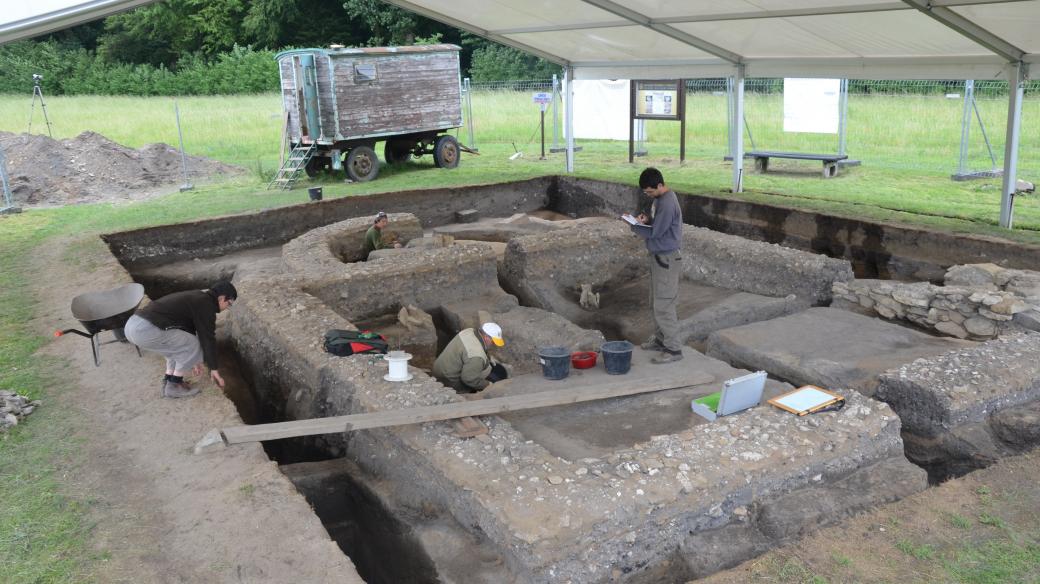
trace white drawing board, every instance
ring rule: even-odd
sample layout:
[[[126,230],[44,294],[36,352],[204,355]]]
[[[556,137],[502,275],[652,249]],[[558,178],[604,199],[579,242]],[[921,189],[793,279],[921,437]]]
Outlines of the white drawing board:
[[[814,386],[804,386],[795,390],[769,400],[769,403],[793,413],[800,414],[808,413],[832,403],[844,400],[841,396]]]

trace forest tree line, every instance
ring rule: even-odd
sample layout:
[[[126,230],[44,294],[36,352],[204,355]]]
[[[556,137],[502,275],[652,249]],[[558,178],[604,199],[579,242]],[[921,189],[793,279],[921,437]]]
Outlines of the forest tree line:
[[[395,46],[452,42],[462,47],[460,58],[463,75],[478,81],[545,79],[560,71],[559,67],[541,59],[376,0],[167,0],[38,38],[0,46],[0,93],[31,93],[33,74],[42,74],[44,90],[49,94],[155,95],[208,95],[278,91],[278,72],[273,56],[280,50],[338,44],[350,47]]]

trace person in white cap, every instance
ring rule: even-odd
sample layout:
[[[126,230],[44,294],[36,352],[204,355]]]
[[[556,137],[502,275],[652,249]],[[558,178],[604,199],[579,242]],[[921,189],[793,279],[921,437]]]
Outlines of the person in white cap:
[[[501,347],[505,344],[500,326],[492,321],[484,324],[478,329],[468,328],[463,330],[452,339],[435,361],[433,369],[434,378],[461,393],[470,393],[483,390],[491,383],[505,378],[504,368],[490,357],[489,350],[492,346]]]

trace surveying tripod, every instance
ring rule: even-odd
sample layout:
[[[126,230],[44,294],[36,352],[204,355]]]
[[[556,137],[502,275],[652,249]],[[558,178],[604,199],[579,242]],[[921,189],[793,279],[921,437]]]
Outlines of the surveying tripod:
[[[38,96],[40,103],[44,118],[47,125],[49,137],[53,138],[52,131],[52,127],[47,112],[46,105],[41,87],[42,75],[38,74],[33,74],[33,79],[34,85],[32,102],[31,103],[29,124],[27,133],[31,135],[31,129],[33,121],[35,104]]]

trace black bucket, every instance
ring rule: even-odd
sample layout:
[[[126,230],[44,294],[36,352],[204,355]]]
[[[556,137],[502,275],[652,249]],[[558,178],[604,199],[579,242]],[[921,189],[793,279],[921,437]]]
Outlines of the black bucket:
[[[321,201],[323,197],[322,191],[322,187],[313,187],[308,189],[308,193],[311,201]]]
[[[634,345],[628,341],[623,340],[621,341],[610,341],[602,344],[600,349],[603,356],[603,362],[607,373],[613,375],[627,374],[631,367],[631,358]]]
[[[557,380],[565,378],[569,375],[570,365],[571,351],[564,347],[554,346],[539,348],[538,352],[539,360],[542,366],[544,377],[551,380]]]

